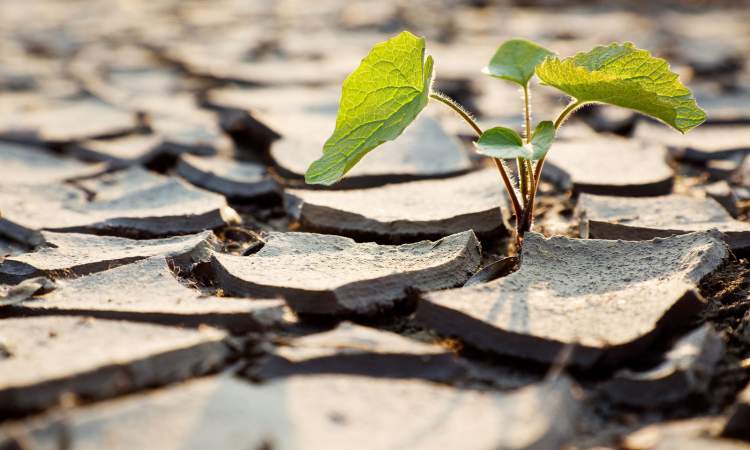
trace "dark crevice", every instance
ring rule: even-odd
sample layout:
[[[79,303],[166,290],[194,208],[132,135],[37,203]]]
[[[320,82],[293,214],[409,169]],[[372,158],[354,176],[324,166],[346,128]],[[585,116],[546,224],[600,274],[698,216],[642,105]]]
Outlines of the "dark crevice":
[[[99,319],[148,323],[187,328],[197,329],[203,326],[211,326],[228,331],[233,334],[240,334],[258,330],[258,325],[251,314],[225,313],[212,313],[188,314],[149,312],[115,311],[85,309],[27,308],[22,305],[12,307],[0,309],[0,319],[16,317],[47,317],[51,316],[70,317],[89,317]]]

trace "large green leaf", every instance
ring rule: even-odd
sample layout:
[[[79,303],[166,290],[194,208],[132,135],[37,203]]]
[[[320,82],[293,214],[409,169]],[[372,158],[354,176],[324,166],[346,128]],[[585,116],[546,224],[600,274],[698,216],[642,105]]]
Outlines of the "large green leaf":
[[[665,60],[654,57],[647,51],[638,49],[631,43],[616,44],[598,47],[586,53],[580,53],[567,59],[548,58],[536,68],[536,75],[546,84],[557,88],[581,102],[593,102],[606,103],[632,109],[656,118],[684,133],[702,123],[706,118],[705,112],[699,108],[689,89],[680,83],[678,75],[670,71],[669,65]]]
[[[491,76],[511,81],[523,86],[525,86],[534,74],[536,68],[546,57],[555,55],[551,51],[525,39],[512,39],[503,43],[498,49],[492,58],[488,66],[483,69],[483,72]]]
[[[399,136],[427,104],[432,78],[433,59],[429,56],[425,59],[425,40],[405,31],[397,36],[374,46],[355,71],[347,77],[343,84],[341,100],[334,132],[324,145],[322,157],[310,165],[305,177],[307,183],[330,185],[340,180],[363,156],[376,147]]]
[[[525,144],[519,134],[512,129],[504,127],[496,127],[486,130],[475,143],[478,153],[500,159],[514,159],[519,157],[530,160],[538,160],[544,157],[550,148],[555,135],[555,131],[554,124],[550,121],[545,121],[538,124],[532,136],[531,144]]]

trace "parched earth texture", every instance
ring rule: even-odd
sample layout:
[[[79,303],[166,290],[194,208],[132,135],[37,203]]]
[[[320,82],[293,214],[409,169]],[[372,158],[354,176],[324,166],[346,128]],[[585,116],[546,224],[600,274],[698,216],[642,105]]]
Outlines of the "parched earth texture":
[[[750,449],[750,192],[750,5],[745,1],[702,2],[432,1],[118,1],[0,0],[0,449],[539,449]],[[521,126],[521,102],[515,88],[479,73],[502,40],[528,36],[565,56],[613,41],[631,41],[669,60],[709,115],[707,123],[685,136],[631,112],[602,106],[586,108],[564,126],[545,168],[534,229],[517,256],[508,234],[512,220],[494,167],[472,151],[470,130],[440,104],[431,104],[400,139],[367,156],[343,182],[330,189],[304,185],[303,173],[334,126],[342,81],[372,45],[404,29],[425,36],[436,66],[436,87],[465,104],[483,126]],[[533,85],[532,109],[537,119],[553,117],[568,101],[544,86]]]

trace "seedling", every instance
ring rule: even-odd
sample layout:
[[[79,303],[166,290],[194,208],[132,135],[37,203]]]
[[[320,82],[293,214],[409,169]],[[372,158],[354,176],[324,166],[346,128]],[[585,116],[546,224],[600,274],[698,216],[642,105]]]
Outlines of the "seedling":
[[[601,46],[562,60],[551,51],[525,39],[512,39],[501,45],[485,69],[484,73],[519,85],[523,95],[524,113],[523,136],[511,128],[499,126],[483,131],[466,110],[444,94],[432,89],[433,58],[425,55],[425,40],[405,31],[388,41],[375,45],[359,66],[343,83],[342,95],[334,132],[324,145],[322,157],[311,164],[305,177],[307,183],[329,185],[337,182],[366,154],[384,142],[396,139],[424,108],[430,99],[443,103],[464,119],[477,135],[475,146],[478,152],[493,159],[509,197],[514,213],[517,244],[519,250],[525,232],[530,231],[533,224],[535,197],[539,186],[545,159],[555,137],[556,132],[570,115],[585,104],[604,103],[631,109],[657,119],[683,133],[701,124],[706,118],[705,112],[699,108],[690,90],[680,83],[677,74],[671,72],[667,62],[629,43]],[[530,108],[530,81],[535,74],[545,86],[556,88],[573,98],[553,121],[541,121],[533,129]],[[518,177],[511,179],[505,160],[516,160]]]

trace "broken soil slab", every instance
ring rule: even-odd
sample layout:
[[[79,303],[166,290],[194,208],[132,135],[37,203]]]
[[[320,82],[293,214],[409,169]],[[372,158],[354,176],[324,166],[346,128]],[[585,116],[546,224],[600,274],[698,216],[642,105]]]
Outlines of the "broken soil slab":
[[[177,69],[164,66],[150,50],[117,39],[118,42],[105,42],[99,39],[89,43],[71,59],[68,65],[69,72],[88,92],[113,104],[128,107],[142,97],[177,93],[190,85],[190,81],[181,77]]]
[[[256,163],[244,162],[222,157],[214,157],[206,158],[189,155],[182,155],[177,163],[177,173],[194,185],[222,194],[234,200],[247,201],[280,198],[280,189],[276,181],[271,178],[264,166]]]
[[[156,152],[161,142],[161,138],[157,135],[151,134],[134,134],[112,139],[90,140],[72,144],[64,149],[66,153],[83,160],[106,162],[111,168],[119,168],[134,165],[145,165],[159,156],[159,152]]]
[[[236,153],[247,159],[255,160],[259,159],[270,160],[267,156],[272,143],[281,137],[278,133],[269,127],[265,122],[249,112],[242,110],[228,108],[219,110],[219,125],[223,131],[227,133],[238,146],[238,150]]]
[[[708,179],[712,181],[719,180],[733,180],[741,176],[742,169],[746,158],[746,155],[742,153],[735,153],[735,154],[723,159],[714,159],[706,161],[702,168],[708,176]]]
[[[638,116],[634,111],[627,109],[603,104],[601,105],[591,105],[590,107],[580,110],[582,120],[598,132],[603,133],[614,133],[620,135],[629,135],[633,130],[638,120]]]
[[[571,365],[586,368],[597,365],[614,366],[636,359],[658,337],[685,326],[702,310],[703,304],[696,289],[701,279],[716,270],[730,254],[717,233],[695,233],[663,239],[637,242],[574,239],[563,237],[546,238],[533,232],[525,236],[519,270],[503,278],[474,286],[425,294],[417,304],[416,321],[444,335],[454,337],[478,350],[551,364],[568,344],[575,346],[570,361]]]
[[[32,247],[28,245],[12,240],[0,237],[0,258],[6,258],[4,257],[19,255],[31,251]]]
[[[10,424],[0,430],[0,445],[3,433],[9,446],[14,439],[40,449],[55,448],[61,436],[65,435],[73,448],[84,450],[106,447],[112,450],[127,449],[259,449],[271,446],[275,450],[349,450],[353,448],[364,450],[400,449],[421,450],[453,449],[482,450],[491,448],[512,450],[561,448],[572,438],[579,407],[576,389],[565,379],[530,386],[508,394],[458,389],[419,380],[395,380],[348,376],[290,377],[259,386],[225,376],[210,377],[153,392],[78,409],[65,416],[64,422],[54,415],[45,416],[22,423]]]
[[[739,167],[738,170],[730,180],[734,186],[734,190],[738,191],[741,189],[745,189],[750,188],[750,158],[744,158]]]
[[[600,239],[646,240],[656,237],[663,237],[697,231],[716,229],[723,233],[726,241],[733,251],[742,252],[750,249],[750,224],[736,220],[717,202],[710,198],[697,198],[678,194],[647,198],[634,198],[580,195],[577,208],[577,215],[580,219],[580,237]]]
[[[107,162],[110,168],[121,168],[136,165],[149,166],[165,158],[175,158],[182,154],[214,155],[220,150],[206,145],[201,146],[175,145],[166,140],[164,136],[157,134],[132,134],[118,138],[99,140],[89,140],[73,144],[65,148],[66,153],[83,160]]]
[[[192,186],[177,178],[160,176],[135,167],[127,170],[88,180],[80,185],[85,187],[89,192],[64,184],[0,186],[0,202],[3,206],[3,217],[0,221],[0,233],[20,242],[35,245],[42,243],[40,230],[67,232],[78,232],[144,238],[193,233],[239,222],[239,215],[228,206],[224,197]]]
[[[149,125],[151,130],[160,136],[161,140],[159,149],[164,153],[174,155],[186,153],[207,156],[218,154],[227,154],[234,150],[234,145],[230,138],[222,132],[218,125],[218,117],[205,117],[200,114],[196,117],[177,117],[152,114],[149,118]]]
[[[731,216],[736,218],[740,215],[739,204],[739,198],[732,186],[724,180],[722,180],[704,186],[704,190],[707,196],[713,199],[717,202],[729,212]]]
[[[128,107],[143,115],[145,123],[150,131],[161,136],[163,141],[163,145],[175,151],[185,150],[197,154],[208,155],[233,149],[232,142],[222,131],[218,124],[219,118],[216,112],[201,108],[196,101],[195,94],[191,92],[165,93],[161,95],[150,95],[139,98]]]
[[[340,88],[292,86],[279,86],[270,88],[221,87],[209,90],[201,98],[202,106],[218,111],[220,127],[238,142],[261,153],[267,152],[272,142],[280,138],[282,132],[288,137],[299,136],[302,141],[309,139],[322,144],[328,136],[324,134],[331,131],[339,105],[340,95]]]
[[[747,154],[750,150],[750,126],[744,125],[733,126],[727,125],[705,126],[697,128],[684,135],[677,133],[665,126],[648,121],[642,119],[636,128],[635,137],[644,141],[655,142],[665,145],[675,159],[700,163],[715,159],[725,159],[740,154]]]
[[[163,57],[179,66],[191,75],[221,82],[249,85],[301,85],[320,86],[340,83],[355,66],[361,57],[360,52],[353,52],[344,47],[335,53],[335,57],[283,59],[275,58],[256,60],[247,60],[247,55],[233,51],[228,53],[218,52],[216,46],[209,46],[204,42],[180,42],[167,49]],[[294,66],[294,71],[288,68]]]
[[[171,258],[162,256],[156,256],[97,273],[69,280],[59,280],[54,291],[17,306],[13,311],[13,315],[77,315],[103,318],[195,327],[208,325],[228,330],[233,333],[258,332],[283,324],[286,308],[282,300],[260,300],[219,297],[202,294],[199,290],[186,286],[177,279],[169,266]]]
[[[340,97],[340,89],[327,87],[282,86],[284,87],[261,88],[225,87],[212,89],[206,92],[203,101],[207,106],[220,110],[225,109],[236,109],[251,112],[303,112],[319,114],[337,114]]]
[[[6,142],[0,142],[0,184],[6,185],[17,184],[43,184],[61,182],[72,179],[90,176],[103,172],[105,168],[103,165],[83,163],[70,158],[61,157],[43,148]]]
[[[83,159],[111,162],[112,166],[119,167],[136,164],[153,164],[155,160],[175,158],[181,154],[187,153],[206,156],[231,153],[235,147],[229,136],[222,132],[218,124],[219,118],[215,112],[197,108],[192,94],[175,94],[171,95],[150,95],[128,103],[130,109],[138,112],[142,126],[138,133],[101,139],[93,139],[79,140],[65,150]]]
[[[85,399],[101,399],[143,388],[172,382],[207,373],[223,365],[232,352],[225,342],[226,333],[206,327],[196,330],[127,322],[71,317],[36,317],[32,318],[9,318],[1,320],[3,337],[11,356],[0,360],[0,416],[18,415],[41,410],[56,405],[63,395],[70,393]]]
[[[520,259],[518,256],[508,256],[487,264],[474,274],[464,285],[464,288],[494,280],[498,278],[503,277],[517,270]]]
[[[698,79],[703,78],[710,80],[742,70],[744,58],[744,50],[733,42],[717,38],[705,38],[703,39],[678,39],[676,45],[676,56],[682,61],[691,67],[694,75]]]
[[[56,144],[96,138],[113,137],[136,131],[140,126],[135,114],[112,106],[94,99],[83,99],[85,100],[54,103],[40,109],[10,116],[0,122],[0,136],[15,141]]]
[[[363,188],[383,185],[389,183],[431,178],[438,178],[465,173],[473,167],[467,153],[457,139],[447,134],[437,120],[423,114],[403,132],[397,141],[388,142],[364,157],[361,163],[351,170],[343,180],[333,187],[339,189]],[[321,156],[323,145],[327,136],[326,131],[332,131],[335,120],[333,115],[311,114],[300,116],[298,120],[305,123],[301,128],[293,126],[293,115],[283,114],[279,127],[271,127],[285,137],[272,143],[270,154],[276,165],[280,175],[288,179],[301,181],[309,165]],[[301,131],[312,127],[316,130],[310,134]],[[284,133],[288,129],[294,133]]]
[[[718,96],[712,93],[701,99],[696,91],[696,95],[700,105],[707,113],[706,125],[750,125],[750,112],[747,106],[750,102],[750,95],[747,91],[726,95]]]
[[[0,307],[4,307],[17,305],[31,298],[35,295],[45,293],[55,289],[55,283],[44,277],[37,277],[24,280],[17,285],[11,286],[0,285]]]
[[[694,331],[679,339],[665,356],[663,362],[649,370],[643,371],[623,370],[615,374],[612,379],[602,384],[601,389],[611,399],[618,403],[637,407],[652,408],[659,404],[673,404],[684,399],[689,395],[705,393],[718,361],[724,356],[724,345],[720,337],[709,324],[705,324]]]
[[[590,139],[583,141],[561,142],[555,143],[550,152],[542,174],[543,178],[564,189],[571,189],[578,194],[583,192],[604,195],[633,196],[647,196],[669,194],[672,189],[674,173],[667,163],[667,150],[659,145],[645,144],[612,135],[611,137]]]
[[[750,444],[740,441],[729,439],[723,439],[718,436],[722,420],[719,418],[707,416],[675,421],[658,423],[644,427],[625,436],[620,443],[622,448],[626,450],[750,450]]]
[[[138,167],[134,167],[124,170],[109,172],[97,177],[76,181],[75,186],[79,187],[88,193],[92,199],[100,201],[117,199],[130,194],[144,190],[152,189],[161,185],[167,180],[172,179],[146,169]]]
[[[471,229],[480,237],[496,236],[505,232],[500,206],[503,202],[503,193],[499,185],[499,176],[495,170],[486,169],[459,176],[440,180],[425,180],[388,185],[376,188],[335,191],[292,189],[285,191],[285,205],[289,216],[298,221],[304,230],[348,236],[360,240],[371,240],[388,243],[412,242],[423,239],[434,239]]]
[[[723,431],[724,436],[750,441],[750,384],[744,390],[740,392],[734,405],[731,410],[729,418]]]
[[[273,349],[246,373],[253,378],[264,379],[296,375],[333,374],[346,374],[388,378],[416,378],[447,382],[461,377],[467,371],[467,366],[451,351],[438,345],[424,343],[389,332],[361,326],[345,322],[333,330],[294,339]]]
[[[480,260],[481,247],[474,233],[470,231],[452,235],[436,241],[425,241],[397,246],[380,245],[372,243],[358,243],[348,238],[338,236],[293,232],[288,233],[272,232],[267,236],[265,245],[257,252],[249,256],[236,256],[216,253],[211,260],[217,285],[227,294],[241,297],[274,298],[283,297],[296,312],[307,314],[351,315],[370,315],[392,308],[407,298],[412,291],[428,291],[461,285],[477,270]]]
[[[173,258],[183,264],[207,258],[213,245],[213,235],[209,230],[200,234],[149,240],[135,240],[124,238],[92,235],[88,234],[42,232],[41,236],[45,243],[37,251],[7,258],[0,265],[0,280],[7,283],[17,283],[25,279],[41,276],[53,278],[69,278],[107,270],[119,266],[157,255]]]

